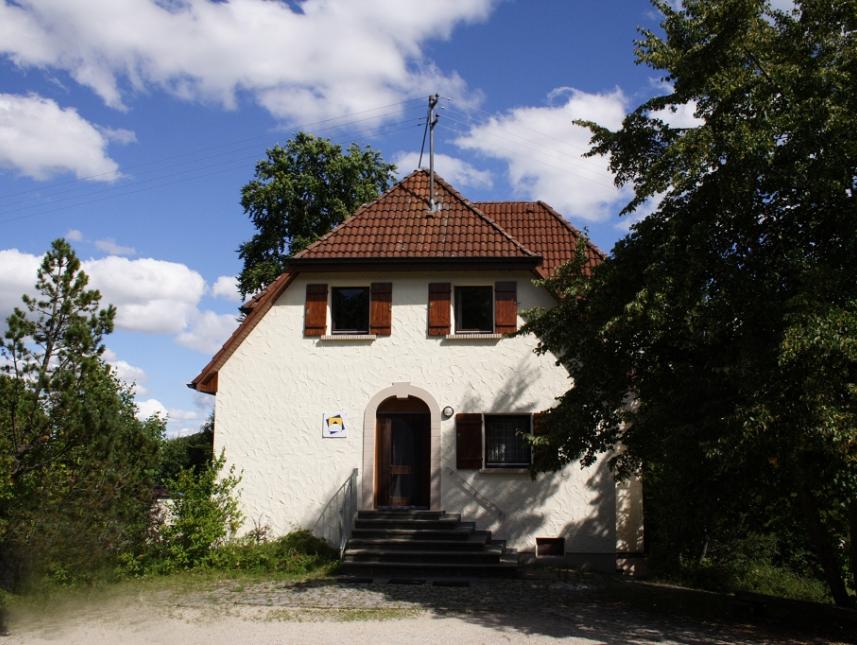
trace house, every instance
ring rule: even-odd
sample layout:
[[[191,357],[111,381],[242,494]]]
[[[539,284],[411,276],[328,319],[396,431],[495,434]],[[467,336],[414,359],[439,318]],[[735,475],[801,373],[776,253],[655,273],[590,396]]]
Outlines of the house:
[[[429,207],[430,173],[419,169],[289,261],[287,270],[245,306],[246,319],[189,386],[216,396],[214,445],[243,473],[241,500],[247,528],[261,523],[278,535],[300,527],[318,527],[330,513],[342,511],[342,491],[349,489],[360,509],[419,508],[457,513],[520,552],[558,554],[574,561],[612,570],[617,558],[642,551],[641,491],[638,482],[616,485],[604,459],[584,470],[574,462],[558,472],[529,476],[530,446],[521,435],[533,432],[535,416],[572,385],[568,374],[551,355],[536,355],[533,335],[510,336],[522,323],[521,312],[555,304],[552,295],[532,281],[550,274],[574,254],[580,234],[544,202],[471,203],[439,176],[434,179],[435,210]],[[588,251],[593,265],[604,256],[592,245]]]

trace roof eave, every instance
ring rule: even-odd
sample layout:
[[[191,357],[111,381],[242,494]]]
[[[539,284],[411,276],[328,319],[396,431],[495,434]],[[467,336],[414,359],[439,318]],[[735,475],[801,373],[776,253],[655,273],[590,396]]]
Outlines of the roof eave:
[[[450,264],[473,264],[471,265],[506,263],[528,266],[536,266],[541,263],[543,258],[538,255],[516,257],[496,256],[477,257],[469,256],[413,257],[404,256],[388,257],[337,257],[293,258],[288,261],[288,265],[297,268],[318,265],[338,264],[347,265],[355,264],[396,265],[404,265],[423,264],[427,265]]]

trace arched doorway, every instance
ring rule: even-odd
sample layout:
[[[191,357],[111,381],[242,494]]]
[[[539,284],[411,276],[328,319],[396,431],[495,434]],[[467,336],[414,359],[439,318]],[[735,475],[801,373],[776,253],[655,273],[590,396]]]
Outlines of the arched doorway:
[[[376,411],[375,481],[375,508],[430,508],[431,458],[431,415],[428,404],[414,396],[400,397],[392,396],[381,402]]]
[[[363,458],[362,462],[360,506],[361,510],[370,510],[376,508],[378,479],[377,448],[376,434],[378,425],[377,414],[379,407],[391,397],[401,400],[412,398],[417,399],[426,405],[430,413],[430,482],[429,509],[434,510],[441,510],[441,410],[437,401],[429,391],[406,382],[396,382],[377,392],[368,402],[364,410],[363,427]]]

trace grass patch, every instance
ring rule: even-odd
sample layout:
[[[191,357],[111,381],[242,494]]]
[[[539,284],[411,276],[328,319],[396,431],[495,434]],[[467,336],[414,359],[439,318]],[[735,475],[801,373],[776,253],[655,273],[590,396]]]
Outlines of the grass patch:
[[[722,564],[708,563],[685,569],[677,574],[656,577],[658,581],[713,591],[730,593],[741,592],[757,593],[776,597],[827,604],[833,602],[827,586],[816,578],[799,574],[789,568],[764,562],[742,562],[740,566],[726,566]]]
[[[422,609],[398,608],[343,608],[318,610],[320,609],[277,609],[268,611],[264,619],[268,621],[297,622],[355,622],[399,620],[416,617],[424,613]]]
[[[69,581],[48,576],[30,585],[25,593],[16,594],[1,592],[0,604],[5,603],[12,619],[45,616],[56,616],[72,612],[82,611],[86,608],[149,598],[156,601],[192,595],[199,597],[210,593],[213,601],[217,600],[217,593],[225,590],[238,593],[249,587],[263,583],[306,581],[331,575],[340,567],[335,551],[322,541],[305,531],[297,531],[275,540],[265,541],[237,540],[215,548],[204,566],[181,570],[159,566],[158,562],[139,563],[131,568],[126,561],[119,568],[89,573],[86,577]]]

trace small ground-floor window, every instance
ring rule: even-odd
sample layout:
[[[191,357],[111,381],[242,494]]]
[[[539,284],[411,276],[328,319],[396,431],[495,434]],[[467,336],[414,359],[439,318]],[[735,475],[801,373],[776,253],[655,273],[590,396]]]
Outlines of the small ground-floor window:
[[[532,415],[492,415],[486,414],[484,418],[485,428],[485,467],[490,468],[516,468],[529,467],[531,462],[531,446],[525,435],[532,433]]]

